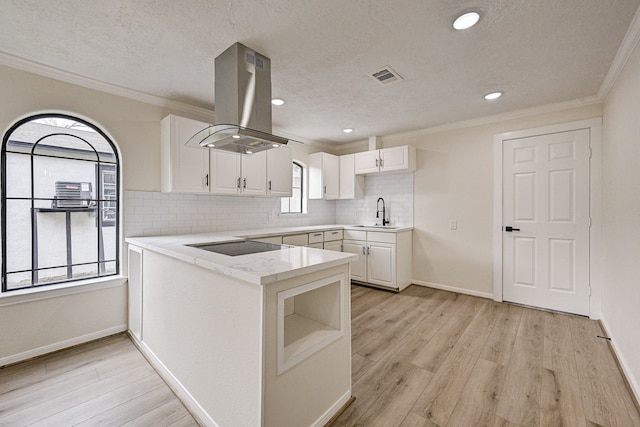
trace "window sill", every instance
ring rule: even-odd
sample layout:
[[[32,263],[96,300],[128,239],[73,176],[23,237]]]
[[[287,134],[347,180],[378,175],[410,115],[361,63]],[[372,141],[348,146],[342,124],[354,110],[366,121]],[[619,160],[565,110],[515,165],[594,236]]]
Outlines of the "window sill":
[[[23,303],[81,293],[121,286],[125,284],[127,280],[127,276],[118,275],[100,278],[96,278],[43,287],[0,293],[0,307],[5,306]]]

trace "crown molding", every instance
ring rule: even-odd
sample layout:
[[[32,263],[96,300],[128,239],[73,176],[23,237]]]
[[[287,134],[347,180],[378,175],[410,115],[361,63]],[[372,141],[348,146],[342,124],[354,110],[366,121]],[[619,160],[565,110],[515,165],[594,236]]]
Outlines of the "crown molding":
[[[157,96],[88,78],[66,71],[62,70],[2,52],[0,52],[0,64],[9,67],[32,73],[38,75],[98,91],[165,108],[178,112],[187,113],[203,119],[213,121],[214,112],[211,110],[199,107]]]
[[[492,124],[510,120],[523,118],[575,108],[598,104],[603,101],[596,95],[574,100],[540,106],[499,114],[481,117],[480,118],[457,122],[415,130],[393,134],[394,137],[401,136],[408,136],[420,134],[431,134]]]
[[[640,7],[636,12],[622,42],[602,83],[597,96],[603,101],[609,93],[614,84],[633,52],[635,48],[640,41]]]

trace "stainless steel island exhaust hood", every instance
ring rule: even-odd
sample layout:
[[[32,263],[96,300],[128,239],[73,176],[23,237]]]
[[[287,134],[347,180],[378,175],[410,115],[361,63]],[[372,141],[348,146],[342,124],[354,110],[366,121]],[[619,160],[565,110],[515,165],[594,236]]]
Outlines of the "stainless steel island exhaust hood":
[[[248,48],[240,43],[235,43],[215,59],[215,125],[204,129],[195,135],[186,144],[190,146],[199,146],[245,154],[250,154],[284,145],[289,142],[287,138],[272,135],[271,84],[270,59]]]

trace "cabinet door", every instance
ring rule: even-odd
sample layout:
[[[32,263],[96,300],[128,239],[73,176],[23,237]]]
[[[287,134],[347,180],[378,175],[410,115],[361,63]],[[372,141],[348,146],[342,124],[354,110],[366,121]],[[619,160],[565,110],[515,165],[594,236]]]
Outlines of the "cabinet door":
[[[292,160],[289,147],[283,146],[266,151],[267,155],[267,194],[275,196],[286,197],[290,197],[292,190]]]
[[[355,165],[354,163],[355,174],[364,174],[375,173],[379,171],[379,150],[371,150],[365,152],[355,153]]]
[[[369,256],[368,263],[368,282],[385,286],[396,287],[395,278],[395,245],[382,243],[374,243],[368,242],[368,252]]]
[[[380,152],[381,171],[405,170],[409,169],[409,146],[400,146],[402,147],[397,147],[381,149]]]
[[[356,176],[355,171],[355,154],[351,154],[347,155],[339,156],[340,173],[339,180],[339,199],[351,199],[362,198],[364,195],[364,176]]]
[[[354,254],[358,256],[355,260],[351,262],[351,279],[366,282],[367,280],[367,265],[366,242],[362,241],[357,241],[343,240],[343,252]]]
[[[143,270],[143,249],[130,245],[128,247],[128,321],[129,329],[135,338],[142,341],[142,314]]]
[[[327,250],[342,252],[342,243],[341,239],[336,241],[326,242],[324,244],[324,249]]]
[[[267,195],[266,174],[267,150],[253,154],[247,155],[241,155],[242,187],[242,193],[248,195]]]
[[[339,161],[339,157],[331,154],[323,153],[323,164],[322,169],[324,185],[324,199],[328,200],[337,199],[339,198],[339,168],[340,170]]]
[[[210,150],[210,192],[214,194],[239,194],[241,186],[241,154],[216,150]]]
[[[209,150],[197,147],[185,146],[186,142],[198,132],[210,125],[205,123],[171,115],[164,118],[161,124],[161,187],[163,192],[194,193],[208,193],[209,155]]]

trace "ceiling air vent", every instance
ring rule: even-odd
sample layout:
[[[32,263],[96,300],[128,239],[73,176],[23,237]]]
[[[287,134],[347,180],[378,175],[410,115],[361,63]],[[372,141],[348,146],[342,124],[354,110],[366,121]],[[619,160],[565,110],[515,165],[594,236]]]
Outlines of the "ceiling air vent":
[[[401,76],[389,66],[386,66],[371,74],[371,77],[375,79],[379,83],[382,85],[386,85],[403,80]]]

